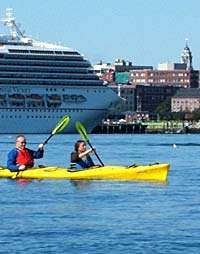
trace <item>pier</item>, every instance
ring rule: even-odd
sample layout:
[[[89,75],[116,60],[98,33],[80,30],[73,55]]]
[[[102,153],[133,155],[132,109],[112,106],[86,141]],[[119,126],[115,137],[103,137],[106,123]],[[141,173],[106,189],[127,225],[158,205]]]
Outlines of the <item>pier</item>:
[[[116,133],[127,134],[136,133],[134,134],[141,133],[145,133],[145,132],[147,125],[142,123],[113,123],[105,124],[105,123],[103,124],[98,126],[93,129],[92,133],[99,134],[114,134]]]
[[[145,134],[143,133],[150,134],[181,134],[196,133],[200,133],[200,123],[194,123],[186,124],[183,122],[172,121],[150,122],[131,122],[131,123],[115,121],[110,121],[112,122],[104,122],[100,125],[96,126],[92,131],[92,133],[97,134]]]

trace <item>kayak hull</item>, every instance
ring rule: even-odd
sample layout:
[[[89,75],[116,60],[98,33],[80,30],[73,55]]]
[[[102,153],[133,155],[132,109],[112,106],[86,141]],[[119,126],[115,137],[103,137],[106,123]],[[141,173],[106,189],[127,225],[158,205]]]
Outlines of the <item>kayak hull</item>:
[[[153,181],[166,181],[167,179],[168,173],[170,166],[169,164],[153,164],[151,165],[142,165],[126,167],[127,166],[112,166],[112,165],[100,167],[95,167],[79,171],[75,171],[71,172],[69,169],[60,167],[49,167],[28,169],[24,171],[16,172],[12,172],[5,168],[0,168],[0,178],[25,179],[58,179],[81,180],[130,180]]]

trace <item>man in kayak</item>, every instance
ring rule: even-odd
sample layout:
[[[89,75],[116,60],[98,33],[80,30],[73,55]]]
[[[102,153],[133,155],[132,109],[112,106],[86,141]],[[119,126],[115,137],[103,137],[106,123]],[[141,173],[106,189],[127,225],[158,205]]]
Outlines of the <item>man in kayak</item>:
[[[11,150],[8,154],[7,166],[10,171],[16,171],[25,170],[26,168],[30,168],[34,166],[34,159],[38,159],[42,158],[44,153],[43,144],[40,144],[37,151],[29,150],[31,149],[26,148],[26,139],[24,135],[18,135],[16,138],[16,144],[15,148]]]
[[[75,144],[74,146],[74,150],[71,154],[71,163],[74,164],[75,164],[75,168],[79,169],[83,168],[87,168],[91,167],[95,165],[93,161],[89,155],[93,153],[93,149],[89,149],[87,150],[86,146],[86,142],[82,140],[78,140]]]

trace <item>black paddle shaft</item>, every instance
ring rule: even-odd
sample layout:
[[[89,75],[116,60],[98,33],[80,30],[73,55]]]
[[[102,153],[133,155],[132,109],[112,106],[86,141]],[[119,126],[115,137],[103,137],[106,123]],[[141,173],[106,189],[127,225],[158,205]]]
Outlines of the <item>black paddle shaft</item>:
[[[51,134],[45,141],[43,144],[44,145],[46,145],[49,140],[51,139],[54,134]]]
[[[94,152],[94,153],[101,164],[103,167],[104,165],[104,163],[103,163],[98,155],[95,150],[92,146],[89,140],[87,140],[88,145],[89,145]]]

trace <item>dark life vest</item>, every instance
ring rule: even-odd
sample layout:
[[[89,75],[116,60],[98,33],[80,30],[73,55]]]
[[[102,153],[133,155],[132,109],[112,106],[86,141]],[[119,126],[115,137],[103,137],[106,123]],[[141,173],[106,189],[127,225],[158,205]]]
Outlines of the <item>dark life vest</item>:
[[[34,159],[32,155],[31,154],[28,149],[24,148],[26,149],[20,150],[18,150],[18,154],[16,159],[16,163],[19,165],[23,165],[31,167],[33,167],[34,163]]]

